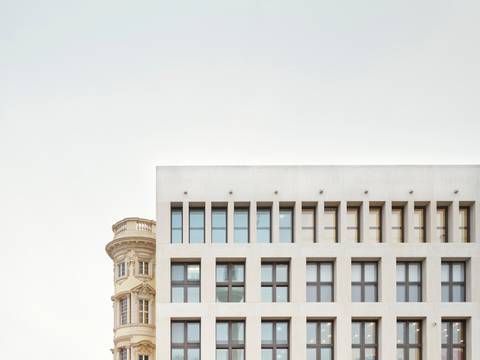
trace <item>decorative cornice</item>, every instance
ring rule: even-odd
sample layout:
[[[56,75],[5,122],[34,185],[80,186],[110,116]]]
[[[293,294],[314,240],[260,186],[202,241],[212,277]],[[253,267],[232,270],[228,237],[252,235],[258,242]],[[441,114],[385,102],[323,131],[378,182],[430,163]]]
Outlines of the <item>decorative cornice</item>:
[[[117,239],[112,241],[106,245],[105,249],[107,253],[113,261],[114,256],[113,253],[121,249],[135,248],[142,247],[155,251],[156,246],[154,238],[140,237],[129,237],[127,238],[123,238]]]

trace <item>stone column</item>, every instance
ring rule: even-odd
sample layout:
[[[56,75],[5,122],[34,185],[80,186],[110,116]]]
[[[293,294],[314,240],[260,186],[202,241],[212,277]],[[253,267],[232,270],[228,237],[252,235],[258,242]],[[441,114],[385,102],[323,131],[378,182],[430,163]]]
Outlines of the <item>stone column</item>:
[[[211,229],[212,229],[211,225],[212,213],[212,206],[211,202],[205,202],[205,217],[204,222],[205,230],[204,228],[205,242],[208,244],[212,242]]]

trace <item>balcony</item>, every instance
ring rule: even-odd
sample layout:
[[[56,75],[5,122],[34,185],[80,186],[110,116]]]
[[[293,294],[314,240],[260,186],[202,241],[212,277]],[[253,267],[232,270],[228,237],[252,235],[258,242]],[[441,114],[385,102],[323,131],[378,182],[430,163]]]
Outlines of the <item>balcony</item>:
[[[121,238],[128,237],[144,237],[155,238],[155,221],[141,218],[126,218],[119,221],[112,226],[112,230],[114,233],[114,240]]]

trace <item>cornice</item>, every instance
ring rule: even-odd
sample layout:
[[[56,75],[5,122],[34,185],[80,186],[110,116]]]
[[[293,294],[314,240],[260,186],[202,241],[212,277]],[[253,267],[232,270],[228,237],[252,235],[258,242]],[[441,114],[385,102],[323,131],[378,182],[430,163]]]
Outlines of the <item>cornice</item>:
[[[155,238],[143,237],[135,237],[131,236],[133,237],[128,237],[116,239],[110,242],[105,246],[105,250],[113,261],[114,256],[114,252],[123,249],[134,249],[139,247],[143,247],[155,251],[156,245]]]

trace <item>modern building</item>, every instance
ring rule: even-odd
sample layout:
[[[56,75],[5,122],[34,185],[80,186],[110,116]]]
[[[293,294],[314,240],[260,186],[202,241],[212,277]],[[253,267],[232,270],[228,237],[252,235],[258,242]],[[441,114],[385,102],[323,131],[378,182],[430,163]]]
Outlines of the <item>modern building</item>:
[[[480,358],[480,183],[480,166],[203,166],[199,167],[157,167],[157,220],[155,278],[156,287],[155,310],[156,337],[149,342],[156,343],[156,360],[242,360],[300,359],[315,360],[392,360],[475,360]],[[116,342],[117,360],[145,360],[132,351],[121,357],[118,348],[133,343],[130,339],[128,344]],[[125,326],[140,330],[138,323],[121,325],[116,321],[116,337]],[[132,314],[140,311],[134,300],[126,307]],[[122,306],[116,305],[116,318],[122,317]],[[123,258],[113,255],[116,268]]]

